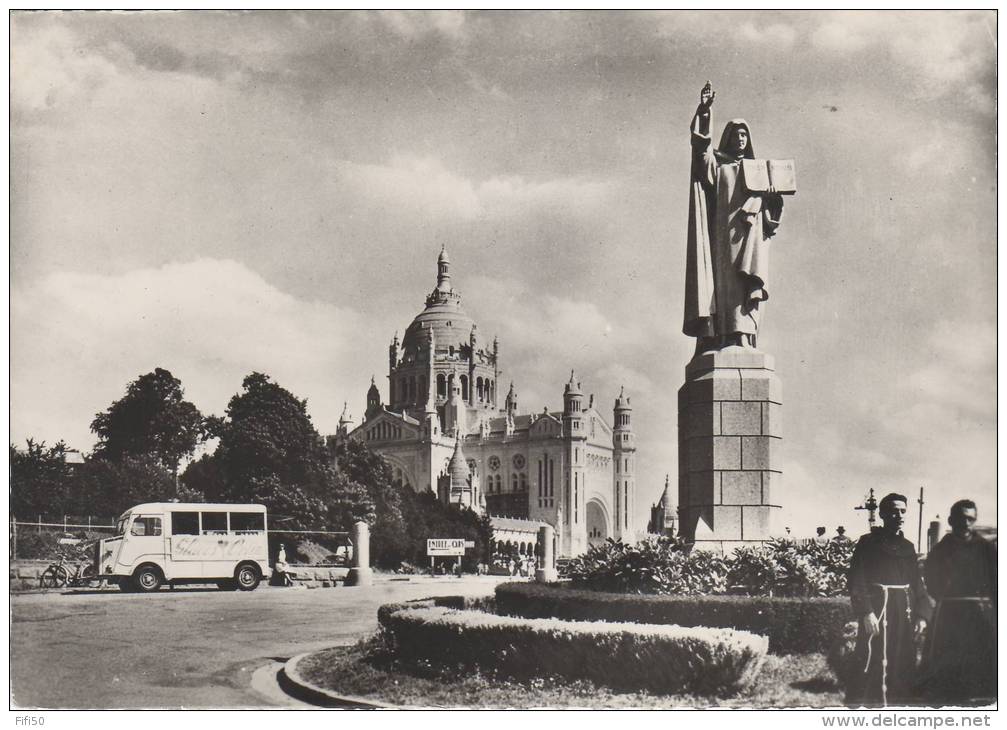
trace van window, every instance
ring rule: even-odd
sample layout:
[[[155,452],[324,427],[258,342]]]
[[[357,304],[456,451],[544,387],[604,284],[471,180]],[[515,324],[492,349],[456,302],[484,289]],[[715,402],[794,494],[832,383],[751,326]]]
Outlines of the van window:
[[[198,512],[180,512],[172,512],[172,535],[199,535],[199,530],[198,519],[199,515]]]
[[[222,533],[226,534],[227,530],[227,512],[202,512],[202,534],[215,534]]]
[[[232,532],[265,532],[265,515],[262,513],[230,512],[230,528]]]
[[[159,536],[162,534],[160,517],[137,517],[132,524],[130,532],[131,536]]]

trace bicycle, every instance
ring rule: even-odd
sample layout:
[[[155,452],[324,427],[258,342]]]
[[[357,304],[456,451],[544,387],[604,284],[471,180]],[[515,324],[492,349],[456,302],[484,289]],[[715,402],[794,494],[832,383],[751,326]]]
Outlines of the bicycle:
[[[88,585],[90,581],[98,577],[96,573],[95,567],[91,561],[67,561],[62,554],[57,562],[49,564],[39,577],[39,588],[48,588],[79,587]]]

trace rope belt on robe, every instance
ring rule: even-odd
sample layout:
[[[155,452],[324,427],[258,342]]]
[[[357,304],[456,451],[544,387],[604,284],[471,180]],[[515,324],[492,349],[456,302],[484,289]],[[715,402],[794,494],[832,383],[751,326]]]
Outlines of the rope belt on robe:
[[[937,632],[941,625],[940,616],[945,605],[949,603],[963,603],[972,602],[980,604],[987,604],[992,603],[992,598],[984,596],[966,596],[962,597],[946,597],[938,600],[933,619],[932,634],[930,638],[930,654],[929,659],[934,660],[937,649]]]
[[[881,609],[881,620],[878,634],[882,639],[882,681],[881,690],[883,707],[887,707],[887,607],[890,590],[905,590],[907,600],[906,607],[907,618],[911,620],[910,585],[889,585],[877,583],[870,584],[882,589],[883,594],[883,601]],[[867,642],[867,661],[865,666],[864,673],[868,673],[871,664],[872,652],[872,641],[874,637],[870,637]]]

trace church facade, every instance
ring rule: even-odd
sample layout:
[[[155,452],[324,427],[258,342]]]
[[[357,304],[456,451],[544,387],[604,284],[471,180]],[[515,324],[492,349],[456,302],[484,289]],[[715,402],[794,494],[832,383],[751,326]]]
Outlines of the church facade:
[[[417,491],[432,490],[445,502],[457,503],[489,515],[512,532],[526,522],[530,536],[544,523],[555,527],[558,557],[573,557],[608,538],[636,540],[636,448],[630,400],[622,391],[613,406],[611,426],[597,407],[593,395],[585,395],[573,372],[562,390],[563,410],[521,414],[513,382],[505,390],[500,408],[500,346],[498,340],[486,341],[461,306],[461,298],[452,286],[448,253],[442,249],[437,264],[437,284],[399,342],[396,334],[388,348],[388,402],[372,378],[363,422],[355,427],[345,410],[336,437],[358,439],[388,460],[396,477]]]

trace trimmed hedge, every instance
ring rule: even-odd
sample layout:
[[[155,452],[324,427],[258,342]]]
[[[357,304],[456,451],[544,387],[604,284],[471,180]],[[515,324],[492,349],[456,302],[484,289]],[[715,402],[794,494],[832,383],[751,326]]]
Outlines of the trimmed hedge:
[[[489,671],[497,675],[520,680],[544,677],[560,677],[567,680],[587,680],[619,690],[725,696],[736,694],[748,686],[759,672],[768,648],[767,638],[741,631],[632,623],[572,622],[555,619],[528,619],[436,606],[384,606],[378,616],[397,657],[408,662],[437,664],[458,671]]]
[[[786,598],[755,596],[681,596],[621,594],[566,588],[559,584],[506,583],[496,586],[496,609],[498,614],[535,618],[551,617],[577,621],[633,622],[691,627],[699,626],[729,628],[753,632],[769,638],[769,651],[775,654],[827,653],[842,632],[845,624],[854,618],[849,600],[840,598]]]
[[[480,610],[490,613],[494,613],[496,597],[488,596],[473,597],[458,595],[427,598],[415,599],[404,602],[385,604],[378,607],[377,616],[379,624],[384,627],[388,616],[396,611],[400,610],[434,606],[460,610]]]

